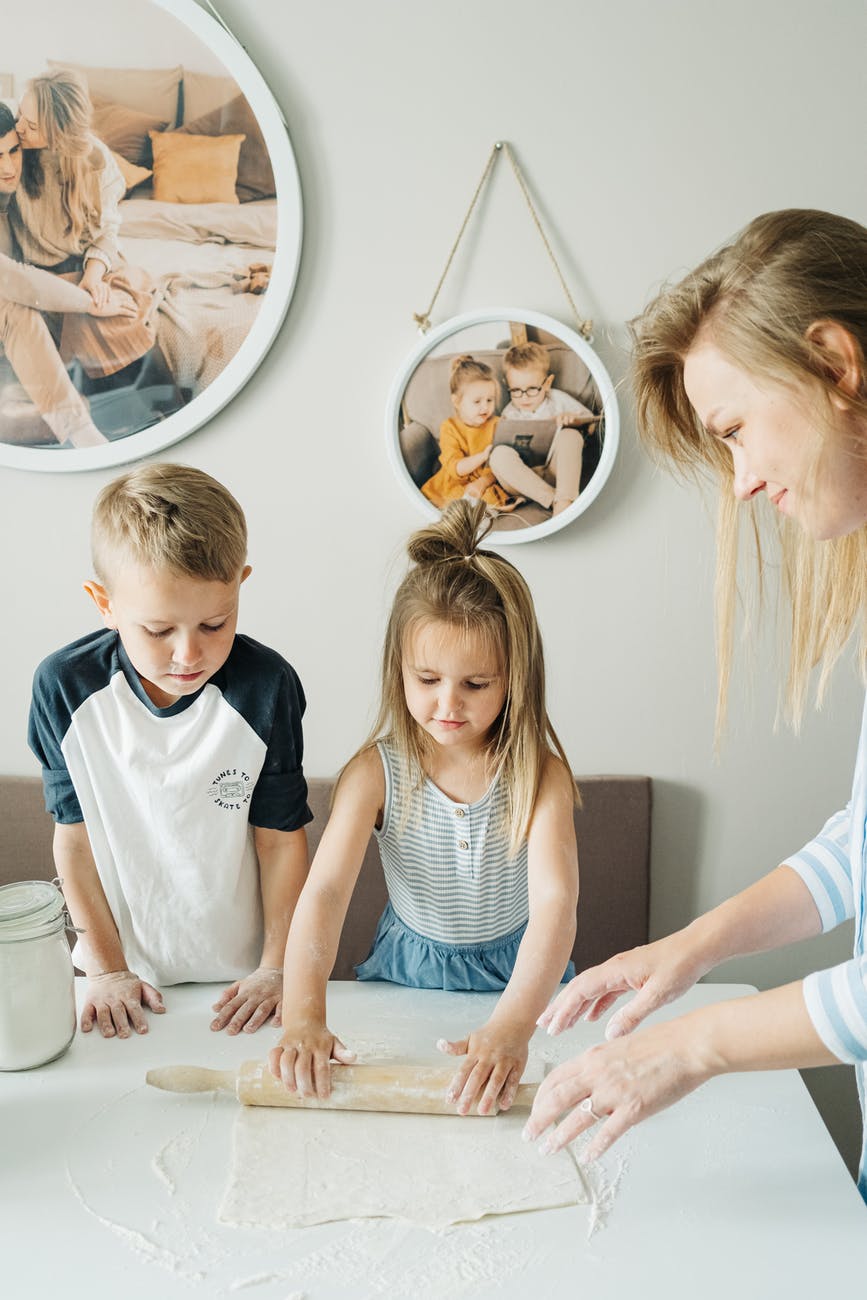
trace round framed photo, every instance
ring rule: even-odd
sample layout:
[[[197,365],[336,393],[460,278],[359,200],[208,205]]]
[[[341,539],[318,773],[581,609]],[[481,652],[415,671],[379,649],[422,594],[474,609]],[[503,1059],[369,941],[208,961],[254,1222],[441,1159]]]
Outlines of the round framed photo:
[[[503,545],[535,540],[560,529],[586,510],[602,489],[614,464],[619,438],[619,414],[613,384],[598,356],[581,336],[547,315],[522,309],[483,309],[452,318],[426,335],[396,376],[388,401],[385,429],[394,470],[418,507],[432,518],[452,499],[481,496],[495,517],[489,542]]]
[[[0,464],[56,472],[112,466],[152,454],[191,433],[223,407],[250,378],[275,338],[293,294],[301,250],[302,210],[297,166],[282,114],[259,72],[228,31],[193,0],[89,0],[86,16],[67,0],[35,0],[18,13],[6,44],[0,83]]]

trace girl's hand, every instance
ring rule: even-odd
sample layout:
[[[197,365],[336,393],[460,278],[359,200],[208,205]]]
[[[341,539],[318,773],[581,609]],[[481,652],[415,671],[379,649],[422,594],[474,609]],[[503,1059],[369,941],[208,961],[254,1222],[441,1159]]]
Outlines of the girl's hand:
[[[142,1006],[158,1014],[166,1012],[161,993],[129,970],[119,970],[88,977],[85,1001],[81,1017],[81,1030],[87,1034],[96,1022],[103,1037],[129,1038],[132,1029],[141,1034],[149,1032]]]
[[[606,1038],[610,1040],[631,1033],[647,1015],[684,994],[710,968],[696,955],[684,930],[669,937],[615,956],[599,966],[585,970],[566,986],[539,1017],[538,1024],[554,1036],[570,1028],[584,1015],[588,1021],[597,1021],[623,993],[635,990],[636,996],[613,1017],[606,1028]]]
[[[325,1101],[331,1094],[331,1060],[344,1064],[352,1064],[357,1056],[322,1023],[318,1024],[307,1021],[297,1021],[285,1026],[280,1044],[269,1052],[269,1067],[274,1077],[282,1081],[290,1092],[298,1092],[301,1097],[315,1097]]]
[[[486,1115],[497,1109],[508,1110],[511,1106],[526,1064],[528,1055],[528,1041],[526,1035],[506,1026],[498,1027],[490,1023],[470,1034],[466,1039],[451,1042],[441,1039],[437,1043],[437,1048],[444,1053],[466,1058],[450,1082],[446,1095],[447,1101],[456,1103],[457,1113],[466,1116],[479,1096],[478,1114]]]
[[[523,1135],[526,1140],[536,1140],[552,1123],[557,1125],[540,1147],[545,1154],[552,1154],[598,1122],[602,1126],[579,1158],[583,1164],[599,1157],[631,1127],[682,1098],[713,1075],[714,1071],[703,1058],[701,1034],[691,1033],[685,1019],[681,1019],[647,1028],[633,1037],[595,1047],[552,1071],[540,1086]]]
[[[107,268],[99,258],[90,258],[85,265],[79,286],[90,294],[97,308],[104,306],[107,301],[110,290],[105,278]]]
[[[273,1015],[275,1026],[280,1024],[283,982],[281,969],[261,967],[226,989],[212,1008],[220,1013],[211,1023],[210,1028],[216,1032],[226,1027],[229,1035],[234,1035],[243,1030],[249,1033],[254,1032]]]

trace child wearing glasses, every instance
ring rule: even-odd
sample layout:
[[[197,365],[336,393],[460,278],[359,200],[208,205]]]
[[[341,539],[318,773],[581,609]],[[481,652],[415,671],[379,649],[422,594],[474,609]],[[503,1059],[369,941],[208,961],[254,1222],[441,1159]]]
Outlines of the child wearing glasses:
[[[510,400],[500,415],[502,420],[556,420],[556,429],[544,464],[533,469],[516,448],[506,443],[498,443],[490,450],[489,465],[498,482],[509,492],[533,500],[556,515],[570,506],[579,495],[584,439],[581,428],[597,421],[599,417],[570,395],[553,387],[553,377],[547,348],[539,343],[530,342],[511,346],[503,356],[503,369]]]

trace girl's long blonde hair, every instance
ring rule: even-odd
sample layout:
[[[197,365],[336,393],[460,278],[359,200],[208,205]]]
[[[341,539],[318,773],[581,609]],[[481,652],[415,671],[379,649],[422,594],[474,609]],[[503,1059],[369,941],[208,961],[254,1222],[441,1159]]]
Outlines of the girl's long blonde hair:
[[[487,744],[492,776],[498,774],[506,786],[511,850],[514,854],[528,831],[547,758],[553,750],[570,771],[567,757],[547,714],[545,700],[545,672],[541,637],[529,588],[520,573],[507,560],[479,546],[493,523],[482,501],[458,500],[448,504],[439,521],[412,534],[407,547],[412,566],[396,593],[386,631],[382,662],[380,708],[364,750],[383,738],[392,741],[408,761],[419,788],[423,783],[425,762],[435,745],[408,712],[403,683],[403,665],[409,637],[423,624],[442,623],[460,634],[478,634],[496,655],[506,678],[505,703]]]
[[[632,370],[640,435],[650,450],[687,473],[709,469],[720,485],[716,591],[717,641],[719,671],[718,726],[722,726],[731,667],[738,586],[739,523],[745,509],[734,500],[732,457],[724,445],[705,431],[686,395],[683,380],[684,359],[701,331],[733,363],[754,377],[793,388],[817,413],[816,465],[821,466],[822,439],[840,420],[831,400],[841,398],[834,361],[809,329],[817,321],[835,321],[848,331],[860,352],[860,388],[846,399],[854,421],[864,427],[854,454],[867,457],[867,385],[864,362],[867,351],[867,229],[853,220],[820,211],[793,209],[766,214],[752,221],[739,236],[674,285],[665,288],[631,326],[634,349]],[[790,653],[786,697],[795,726],[802,716],[810,674],[821,663],[816,697],[820,700],[832,668],[855,626],[859,629],[862,673],[867,662],[867,525],[844,537],[817,542],[792,522],[783,520],[778,530],[785,587],[791,610]],[[750,503],[749,510],[761,579],[762,552],[759,517]]]
[[[61,200],[69,231],[76,243],[84,249],[101,222],[99,174],[103,166],[101,155],[95,153],[91,129],[92,107],[85,79],[75,70],[57,68],[34,78],[27,84],[35,99],[38,127],[45,139],[47,150],[56,155],[61,184]],[[22,182],[29,197],[38,197],[42,183],[42,149],[24,149]]]

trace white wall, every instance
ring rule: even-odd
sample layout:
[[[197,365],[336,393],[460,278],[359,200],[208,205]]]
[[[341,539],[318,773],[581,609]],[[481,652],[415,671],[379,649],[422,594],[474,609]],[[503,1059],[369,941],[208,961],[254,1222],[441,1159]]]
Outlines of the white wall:
[[[16,7],[14,21],[6,28],[0,58],[0,74],[9,74],[14,78],[13,95],[20,98],[28,79],[44,70],[48,60],[67,61],[88,66],[142,68],[162,68],[179,64],[196,72],[224,75],[226,70],[198,38],[172,14],[157,8],[146,0],[87,0],[85,22],[82,7],[67,0],[34,0],[33,4]]]
[[[532,7],[513,0],[376,0],[289,4],[282,0],[220,0],[219,8],[263,72],[287,115],[302,177],[307,231],[297,295],[276,345],[246,390],[207,427],[170,451],[169,457],[201,466],[227,483],[248,510],[254,574],[244,591],[242,627],[290,656],[308,690],[307,767],[311,774],[332,773],[363,736],[370,716],[387,594],[400,572],[402,540],[421,520],[388,466],[383,429],[384,402],[392,376],[416,342],[411,313],[425,308],[493,140],[508,138],[518,153],[580,307],[597,321],[597,347],[617,380],[625,374],[625,320],[638,312],[655,285],[687,268],[761,210],[813,205],[866,220],[863,174],[863,56],[867,14],[861,0],[818,6],[810,0],[541,0]],[[840,669],[826,710],[807,719],[800,740],[773,728],[779,668],[771,635],[759,648],[752,690],[735,681],[730,735],[718,762],[713,758],[712,512],[697,493],[653,469],[638,448],[625,392],[623,449],[608,488],[586,515],[552,538],[509,550],[534,590],[548,650],[551,711],[577,772],[649,773],[655,781],[652,929],[660,935],[754,878],[806,839],[846,799],[863,693],[849,665]],[[92,498],[111,473],[59,476],[0,470],[6,586],[0,769],[34,771],[24,740],[30,674],[42,654],[95,625],[79,584],[88,573],[87,524]],[[439,303],[437,319],[478,306],[517,303],[567,319],[560,289],[504,160]],[[846,957],[849,933],[789,954],[732,963],[721,976],[768,985]],[[832,1102],[836,1100],[849,1072],[836,1071]]]

